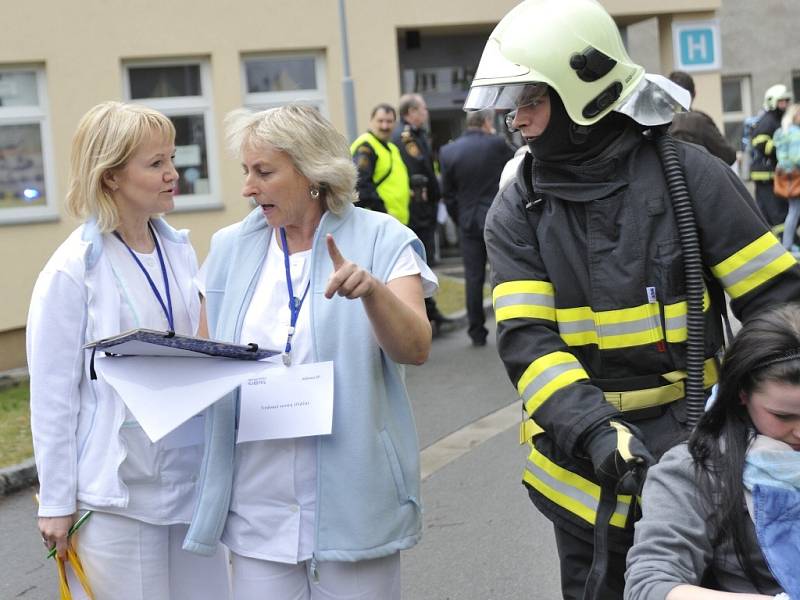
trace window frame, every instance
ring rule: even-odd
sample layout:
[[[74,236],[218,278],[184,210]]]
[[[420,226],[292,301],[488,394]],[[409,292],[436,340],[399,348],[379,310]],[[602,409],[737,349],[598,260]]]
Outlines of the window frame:
[[[241,90],[244,107],[254,110],[263,110],[295,102],[316,106],[322,115],[329,119],[328,105],[325,55],[323,51],[309,51],[283,52],[271,52],[243,53],[240,57]],[[248,92],[246,61],[256,59],[296,59],[298,58],[311,58],[314,62],[316,82],[317,86],[314,90],[309,89],[271,92]]]
[[[224,208],[221,198],[221,186],[218,155],[214,122],[214,110],[211,92],[212,86],[209,58],[171,58],[169,59],[123,60],[122,67],[123,96],[127,102],[140,104],[157,110],[168,117],[181,117],[202,116],[205,131],[206,153],[209,183],[209,192],[204,194],[179,194],[175,196],[175,207],[173,212],[189,212]],[[131,98],[130,70],[139,68],[170,67],[175,66],[199,66],[201,94],[196,96],[178,96],[159,98]]]
[[[46,86],[46,73],[44,65],[16,65],[14,66],[0,66],[0,73],[33,72],[35,76],[38,101],[37,105],[6,107],[0,106],[0,125],[38,125],[41,138],[44,183],[46,203],[38,206],[24,206],[0,209],[0,226],[17,224],[56,221],[60,219],[57,200],[58,196],[55,184],[53,141],[50,128],[49,103]]]
[[[739,123],[744,124],[745,120],[753,115],[752,107],[751,78],[749,74],[730,74],[721,77],[721,89],[724,89],[723,83],[727,80],[738,80],[740,89],[740,95],[742,102],[742,111],[724,112],[724,96],[720,98],[723,109],[722,117],[723,123],[723,137],[727,138],[725,134],[725,126],[729,123]],[[741,138],[735,141],[734,146],[737,150],[741,148],[742,142]]]

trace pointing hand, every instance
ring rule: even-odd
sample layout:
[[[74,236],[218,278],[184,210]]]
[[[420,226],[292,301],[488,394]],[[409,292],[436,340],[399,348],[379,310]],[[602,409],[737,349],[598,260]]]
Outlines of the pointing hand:
[[[332,262],[334,271],[330,277],[325,292],[325,297],[329,299],[336,293],[349,299],[354,299],[367,297],[373,293],[377,285],[377,281],[370,272],[343,257],[336,244],[332,235],[328,234],[326,238],[327,249]]]

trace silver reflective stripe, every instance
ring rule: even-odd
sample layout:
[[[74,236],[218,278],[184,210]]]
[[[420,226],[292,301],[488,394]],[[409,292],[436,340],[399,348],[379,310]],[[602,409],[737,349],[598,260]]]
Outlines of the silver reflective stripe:
[[[608,324],[596,326],[594,321],[586,319],[586,320],[567,322],[558,321],[559,331],[562,334],[573,334],[589,332],[596,332],[602,337],[607,337],[617,335],[621,335],[645,332],[655,327],[653,320],[654,317],[648,317],[643,319],[613,324]]]
[[[599,330],[601,337],[608,337],[616,335],[624,335],[644,332],[654,328],[652,316],[646,318],[633,321],[612,324],[600,325]]]
[[[541,294],[527,293],[516,293],[514,294],[504,295],[497,298],[494,305],[496,309],[502,308],[510,306],[525,305],[541,306],[553,309],[555,305],[553,296]]]
[[[680,330],[686,328],[686,313],[680,315],[666,318],[665,319],[666,330],[671,331]]]
[[[522,398],[526,402],[533,397],[544,387],[560,375],[566,372],[577,369],[583,369],[578,361],[571,361],[569,362],[560,364],[549,367],[544,370],[529,383],[523,391]]]
[[[595,324],[593,320],[587,319],[583,320],[566,322],[558,321],[558,326],[560,334],[570,334],[583,333],[587,331],[595,331]]]
[[[591,495],[583,491],[555,478],[546,472],[533,462],[528,461],[527,466],[528,470],[538,479],[561,494],[569,497],[578,502],[596,514],[599,502]],[[629,506],[625,503],[618,500],[614,512],[627,517]]]
[[[785,250],[781,245],[776,243],[757,256],[747,262],[727,275],[720,278],[724,287],[728,289],[746,279],[769,264],[783,255]]]

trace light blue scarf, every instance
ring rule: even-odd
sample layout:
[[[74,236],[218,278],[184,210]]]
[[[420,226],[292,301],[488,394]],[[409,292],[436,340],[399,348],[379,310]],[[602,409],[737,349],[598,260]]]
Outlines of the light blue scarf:
[[[748,509],[753,520],[759,544],[772,574],[792,600],[800,600],[800,453],[784,443],[759,434],[746,454],[743,481],[748,492]]]

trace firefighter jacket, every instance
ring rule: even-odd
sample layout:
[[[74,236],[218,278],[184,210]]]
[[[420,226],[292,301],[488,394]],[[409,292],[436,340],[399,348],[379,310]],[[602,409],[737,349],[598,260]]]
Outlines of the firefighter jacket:
[[[413,127],[401,117],[392,135],[392,142],[398,147],[403,160],[407,168],[409,176],[420,175],[426,178],[426,193],[424,198],[417,194],[413,196],[410,208],[409,227],[414,231],[431,229],[435,227],[440,191],[433,163],[433,155],[425,131],[420,128]]]
[[[775,131],[781,127],[781,114],[778,110],[766,111],[753,128],[751,145],[753,152],[753,157],[750,176],[752,181],[756,182],[771,181],[774,177],[774,172],[777,162],[773,138]]]
[[[357,188],[359,196],[359,206],[381,212],[387,212],[406,226],[409,220],[410,189],[408,173],[397,146],[391,142],[385,143],[368,131],[359,137],[351,145],[351,151],[358,170]]]
[[[681,247],[673,209],[655,145],[631,129],[594,161],[576,167],[527,159],[519,168],[517,178],[499,193],[487,217],[485,236],[493,280],[499,354],[524,404],[523,438],[531,448],[523,479],[535,504],[546,516],[564,528],[585,533],[594,525],[600,490],[581,441],[585,433],[613,418],[635,423],[653,456],[659,457],[685,429],[683,389],[687,310]],[[706,387],[717,379],[715,355],[724,341],[718,311],[723,309],[722,288],[730,296],[732,311],[740,320],[772,304],[800,299],[800,267],[762,222],[746,189],[732,171],[698,147],[676,141],[695,208],[704,264],[709,275],[704,302],[706,314]],[[610,529],[611,544],[629,538],[634,505],[630,496],[619,496]]]

